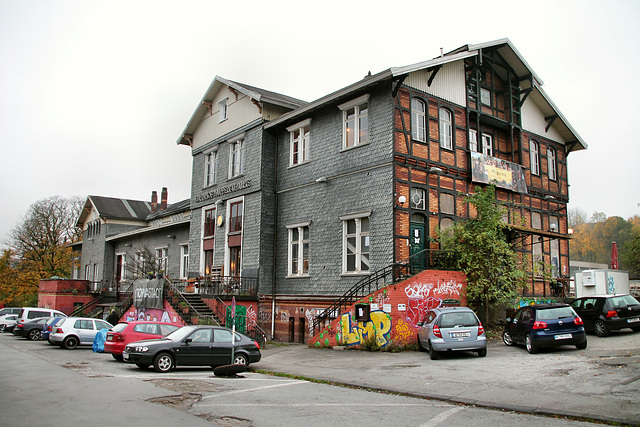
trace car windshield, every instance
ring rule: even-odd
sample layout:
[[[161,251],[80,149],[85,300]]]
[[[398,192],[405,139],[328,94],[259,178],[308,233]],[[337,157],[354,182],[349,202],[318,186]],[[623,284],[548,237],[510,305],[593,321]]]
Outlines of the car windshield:
[[[555,320],[563,318],[571,317],[575,317],[576,315],[572,308],[568,307],[557,307],[553,308],[549,308],[545,309],[537,310],[537,320]]]
[[[477,320],[473,313],[467,312],[460,312],[458,313],[444,313],[441,317],[440,323],[440,327],[445,328],[452,328],[456,326],[465,326],[463,327],[477,326],[478,324]]]
[[[165,336],[164,338],[167,339],[171,340],[175,342],[180,341],[190,334],[191,333],[198,327],[195,326],[184,326]]]

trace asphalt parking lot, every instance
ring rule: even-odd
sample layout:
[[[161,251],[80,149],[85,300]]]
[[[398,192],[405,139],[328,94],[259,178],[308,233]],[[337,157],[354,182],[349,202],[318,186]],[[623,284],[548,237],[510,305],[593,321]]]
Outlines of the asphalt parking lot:
[[[413,352],[390,353],[347,350],[313,349],[303,345],[269,345],[263,351],[263,359],[251,367],[259,372],[247,374],[247,378],[254,382],[267,381],[275,388],[277,380],[284,384],[307,379],[424,398],[436,402],[444,411],[451,404],[463,404],[469,407],[502,409],[512,413],[557,415],[631,425],[640,423],[640,334],[622,331],[603,339],[589,334],[589,345],[585,351],[571,347],[544,351],[530,356],[523,347],[507,347],[498,340],[490,341],[487,358],[480,358],[471,353],[453,354],[436,361],[430,360],[427,353]],[[0,334],[0,345],[24,353],[89,378],[103,378],[112,381],[124,381],[138,397],[146,402],[162,403],[167,407],[206,413],[219,409],[206,395],[236,392],[229,381],[218,387],[210,369],[180,368],[167,375],[117,362],[107,354],[97,354],[86,348],[69,351],[41,342],[33,342],[7,334]],[[287,380],[261,376],[260,372],[287,374]],[[298,390],[292,398],[299,396],[302,384],[290,387],[282,386],[277,390]],[[227,400],[225,408],[229,411],[240,410]],[[242,387],[260,389],[243,381]],[[308,406],[300,406],[300,412],[308,411]],[[464,413],[455,413],[461,419]]]

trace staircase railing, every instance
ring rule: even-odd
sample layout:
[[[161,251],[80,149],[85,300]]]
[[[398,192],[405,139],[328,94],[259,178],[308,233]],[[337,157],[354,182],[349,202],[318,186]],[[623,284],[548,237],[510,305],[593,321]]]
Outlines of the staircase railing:
[[[245,321],[245,331],[241,333],[247,336],[252,338],[260,343],[260,347],[262,348],[266,345],[267,339],[267,335],[265,331],[259,326],[255,320],[246,316],[237,316],[239,317],[243,317]],[[230,325],[226,325],[226,319],[227,311],[229,307],[224,301],[219,298],[216,298],[218,303],[217,305],[217,309],[215,313],[218,319],[223,319],[226,327],[230,328]]]
[[[73,310],[69,315],[69,317],[76,317],[81,315],[85,315],[89,309],[93,307],[97,304],[103,299],[103,295],[99,295],[99,296],[93,299],[81,306]]]
[[[452,252],[446,251],[425,249],[402,261],[397,262],[374,272],[361,280],[354,285],[337,300],[322,312],[314,319],[312,327],[314,336],[326,322],[339,316],[343,310],[362,298],[386,286],[407,278],[427,269],[456,270],[458,266],[458,259]]]
[[[182,294],[179,289],[175,286],[169,278],[165,276],[165,293],[172,293],[167,300],[177,313],[182,313],[182,317],[187,324],[194,324],[193,317],[199,317],[198,312]]]

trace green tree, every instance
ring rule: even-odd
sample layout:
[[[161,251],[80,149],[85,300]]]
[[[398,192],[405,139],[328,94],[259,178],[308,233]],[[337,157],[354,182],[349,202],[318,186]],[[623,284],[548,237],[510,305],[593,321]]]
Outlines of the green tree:
[[[630,238],[620,250],[620,259],[622,264],[629,272],[631,278],[640,278],[640,217],[636,216],[629,221],[632,225],[630,233]]]
[[[457,223],[446,231],[443,237],[443,243],[458,255],[460,268],[467,276],[467,302],[476,309],[484,308],[484,322],[489,322],[491,310],[496,307],[512,303],[526,283],[527,269],[512,246],[507,240],[506,229],[507,225],[503,220],[504,207],[498,204],[495,197],[495,186],[489,186],[484,188],[477,186],[475,193],[467,196],[464,200],[476,207],[476,216]]]

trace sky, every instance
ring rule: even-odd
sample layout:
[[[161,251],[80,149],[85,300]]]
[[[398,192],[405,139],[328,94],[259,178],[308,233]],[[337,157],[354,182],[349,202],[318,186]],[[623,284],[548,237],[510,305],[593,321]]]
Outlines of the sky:
[[[188,146],[178,146],[176,142],[215,75],[311,102],[361,79],[367,74],[431,59],[461,46],[509,38],[541,80],[548,95],[589,147],[569,155],[570,210],[579,209],[589,216],[596,211],[627,219],[640,213],[640,145],[633,123],[640,118],[640,58],[636,44],[640,41],[640,2],[633,0],[538,0],[533,3],[495,0],[442,2],[430,1],[275,1],[56,0],[0,0],[0,242],[6,242],[7,233],[20,222],[33,202],[52,196],[105,196],[150,201],[152,191],[167,187],[170,204],[190,197],[191,154]]]

